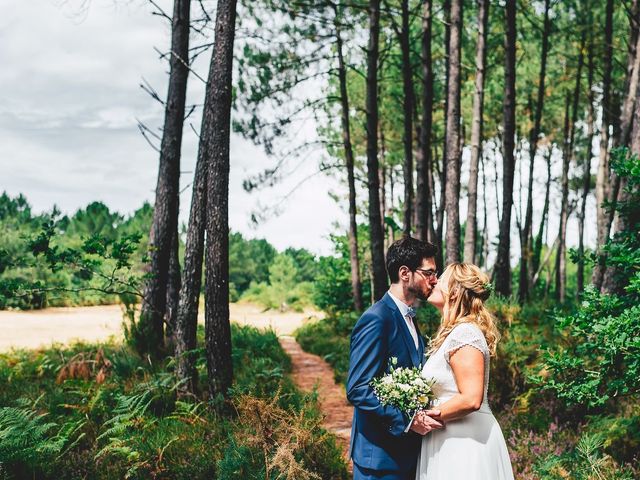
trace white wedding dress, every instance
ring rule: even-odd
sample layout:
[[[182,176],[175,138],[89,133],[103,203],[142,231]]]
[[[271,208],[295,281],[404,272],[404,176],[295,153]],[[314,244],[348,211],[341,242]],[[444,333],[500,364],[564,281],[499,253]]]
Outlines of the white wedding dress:
[[[434,403],[434,408],[450,399],[459,392],[449,361],[449,355],[464,346],[469,345],[483,352],[485,362],[484,395],[480,409],[459,419],[447,422],[444,429],[431,431],[423,437],[417,468],[416,480],[512,480],[514,477],[505,441],[501,430],[489,407],[487,396],[489,377],[489,349],[483,333],[477,326],[470,323],[463,323],[454,328],[436,352],[429,357],[423,368],[424,375],[435,378],[434,391],[438,398]]]

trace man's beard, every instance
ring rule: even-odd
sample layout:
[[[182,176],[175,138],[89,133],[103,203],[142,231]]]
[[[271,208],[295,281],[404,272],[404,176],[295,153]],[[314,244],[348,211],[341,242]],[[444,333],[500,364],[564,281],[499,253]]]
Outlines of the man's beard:
[[[433,291],[433,288],[430,289],[429,292],[425,294],[424,289],[420,288],[414,284],[410,284],[407,288],[417,299],[424,301],[426,301]]]

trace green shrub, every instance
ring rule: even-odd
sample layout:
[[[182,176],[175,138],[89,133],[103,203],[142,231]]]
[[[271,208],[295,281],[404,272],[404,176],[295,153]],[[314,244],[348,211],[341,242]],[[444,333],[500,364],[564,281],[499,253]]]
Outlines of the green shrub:
[[[243,403],[269,405],[278,413],[276,420],[288,425],[270,424],[269,428],[280,431],[296,427],[294,459],[316,478],[346,478],[346,466],[332,436],[319,427],[321,416],[315,395],[301,395],[287,374],[291,369],[290,359],[282,349],[274,332],[232,324],[233,357],[235,378],[231,394],[230,414],[218,414],[204,399],[187,402],[175,399],[176,382],[171,371],[172,360],[151,364],[143,360],[129,348],[113,343],[99,345],[78,343],[66,348],[55,347],[36,351],[22,350],[0,355],[0,419],[0,448],[1,478],[75,479],[80,478],[110,479],[187,478],[191,479],[236,478],[223,472],[238,470],[261,476],[265,456],[253,446],[244,447],[252,426],[238,413],[244,408]],[[96,372],[89,367],[99,354],[110,360],[111,366],[102,383],[97,382]],[[258,455],[258,459],[233,454],[234,445]],[[198,367],[204,371],[204,350],[198,349]],[[85,373],[79,378],[69,373],[72,364]],[[278,461],[278,449],[272,446],[270,454],[274,462]],[[203,341],[203,328],[199,325],[198,340]],[[206,382],[206,375],[202,375],[201,382]]]
[[[313,284],[307,281],[299,281],[297,267],[294,259],[287,254],[278,254],[273,262],[269,267],[269,282],[251,282],[248,289],[242,294],[241,299],[262,305],[268,309],[273,309],[302,311],[306,307],[312,305],[312,294]]]

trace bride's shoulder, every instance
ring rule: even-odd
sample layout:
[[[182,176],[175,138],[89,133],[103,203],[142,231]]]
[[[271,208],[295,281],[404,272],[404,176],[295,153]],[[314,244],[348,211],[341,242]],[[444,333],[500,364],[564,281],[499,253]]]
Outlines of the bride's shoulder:
[[[447,339],[450,345],[465,344],[471,344],[481,346],[486,346],[486,338],[480,327],[476,324],[471,322],[464,322],[455,326],[451,331]]]
[[[484,337],[483,333],[479,326],[474,323],[468,322],[464,322],[455,326],[450,332],[449,337],[454,336],[454,338],[458,336],[472,336],[476,337],[479,336]]]

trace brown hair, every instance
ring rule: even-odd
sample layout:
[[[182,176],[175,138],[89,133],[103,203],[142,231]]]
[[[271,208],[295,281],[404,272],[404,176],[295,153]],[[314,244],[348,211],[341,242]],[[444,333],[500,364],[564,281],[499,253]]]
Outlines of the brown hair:
[[[476,325],[483,333],[487,342],[491,356],[495,356],[497,344],[500,337],[494,318],[483,303],[489,298],[491,292],[489,277],[473,264],[459,263],[453,263],[446,268],[442,276],[449,272],[448,286],[448,293],[443,292],[444,301],[443,318],[435,337],[430,345],[430,353],[435,352],[442,344],[453,328],[462,323],[471,323]]]

